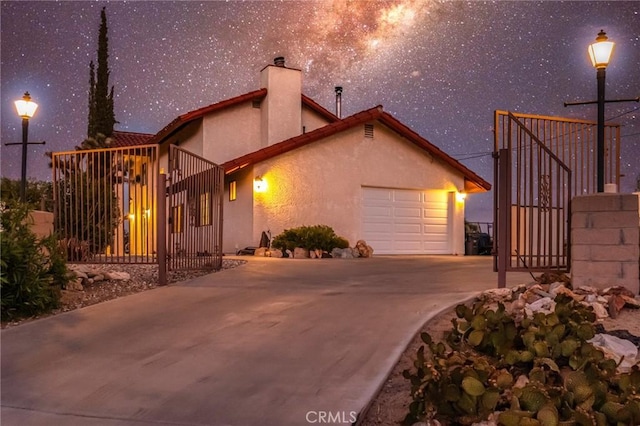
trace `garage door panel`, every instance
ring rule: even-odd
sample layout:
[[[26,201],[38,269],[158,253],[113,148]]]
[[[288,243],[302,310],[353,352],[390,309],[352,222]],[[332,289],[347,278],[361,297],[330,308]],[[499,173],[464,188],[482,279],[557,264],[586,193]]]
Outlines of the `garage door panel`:
[[[378,188],[366,188],[367,190],[365,197],[366,200],[384,200],[391,201],[393,194],[392,190],[388,189]]]
[[[417,207],[412,208],[404,207],[397,207],[393,209],[393,216],[397,218],[420,218],[422,214],[421,208]]]
[[[422,224],[418,223],[414,223],[416,224],[395,224],[393,228],[394,233],[411,234],[418,235],[418,237],[421,233]]]
[[[363,188],[362,219],[363,238],[373,247],[376,253],[383,254],[444,254],[451,253],[450,234],[448,215],[449,194],[445,191],[426,191],[372,188]]]
[[[397,202],[411,202],[420,203],[422,200],[422,195],[420,192],[407,190],[391,190],[393,194],[392,199]]]
[[[392,217],[393,210],[389,207],[379,206],[369,206],[368,209],[370,213],[370,217],[374,218],[381,217],[389,218]]]

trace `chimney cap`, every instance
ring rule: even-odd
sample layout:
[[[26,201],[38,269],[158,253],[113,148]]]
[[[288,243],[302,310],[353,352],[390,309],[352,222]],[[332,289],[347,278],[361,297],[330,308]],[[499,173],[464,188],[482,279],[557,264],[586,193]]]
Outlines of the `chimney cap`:
[[[335,86],[335,91],[337,94],[342,93],[343,89],[343,87],[341,86]]]
[[[278,66],[279,67],[285,67],[285,59],[283,56],[279,56],[275,58],[274,59],[274,65]]]

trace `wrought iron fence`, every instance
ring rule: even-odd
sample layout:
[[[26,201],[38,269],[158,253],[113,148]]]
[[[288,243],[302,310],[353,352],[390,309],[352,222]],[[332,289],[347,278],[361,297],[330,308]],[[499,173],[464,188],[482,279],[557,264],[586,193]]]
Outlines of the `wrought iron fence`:
[[[570,264],[570,235],[571,199],[577,195],[592,193],[597,190],[596,123],[552,117],[518,114],[502,111],[495,111],[495,155],[494,204],[496,228],[494,238],[497,257],[494,265],[499,274],[499,286],[504,286],[506,271],[523,270],[535,271],[552,269],[568,271]],[[619,184],[620,174],[620,130],[618,125],[607,125],[605,133],[605,182]]]
[[[157,224],[158,148],[155,144],[135,147],[58,152],[52,154],[54,211],[54,228],[59,236],[61,246],[67,254],[68,261],[74,263],[157,263]]]
[[[219,269],[222,263],[222,214],[224,183],[224,169],[219,165],[172,145],[169,152],[168,195],[168,208],[169,226],[167,231],[169,236],[169,270],[206,268]]]

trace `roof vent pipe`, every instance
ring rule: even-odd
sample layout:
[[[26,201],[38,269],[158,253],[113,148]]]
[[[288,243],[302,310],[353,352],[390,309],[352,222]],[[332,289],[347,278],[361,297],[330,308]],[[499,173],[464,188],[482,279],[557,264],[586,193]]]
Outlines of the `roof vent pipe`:
[[[274,65],[278,67],[285,67],[285,58],[281,56],[279,57],[274,58]]]
[[[336,99],[336,116],[341,119],[341,108],[342,104],[341,99],[343,89],[340,85],[335,87]]]

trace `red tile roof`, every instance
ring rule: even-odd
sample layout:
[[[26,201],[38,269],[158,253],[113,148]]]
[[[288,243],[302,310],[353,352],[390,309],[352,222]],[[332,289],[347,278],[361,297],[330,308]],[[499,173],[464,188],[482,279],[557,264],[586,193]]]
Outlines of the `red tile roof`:
[[[157,133],[149,143],[161,143],[168,137],[192,121],[200,118],[209,113],[222,110],[249,101],[261,99],[265,97],[268,90],[264,88],[229,99],[194,110],[179,116]],[[317,113],[330,122],[334,122],[340,119],[338,117],[302,93],[301,103]]]
[[[323,127],[239,157],[223,164],[226,174],[230,174],[241,168],[258,163],[330,136],[359,125],[375,120],[379,121],[402,136],[415,145],[462,174],[465,180],[465,192],[483,192],[491,189],[491,185],[475,173],[406,126],[389,114],[383,111],[382,105],[371,109],[360,112],[344,119],[335,121]]]
[[[206,114],[234,106],[245,102],[264,98],[268,90],[263,88],[258,90],[203,107],[189,112],[179,116],[157,133],[149,143],[162,143],[165,139],[185,126],[192,121],[201,118]]]
[[[145,145],[151,143],[150,141],[154,136],[153,134],[149,134],[133,132],[118,131],[114,131],[111,137],[111,142],[110,147],[128,147],[132,146]]]
[[[314,111],[322,116],[330,122],[334,122],[340,120],[337,116],[326,109],[320,105],[310,98],[303,94],[302,95],[302,104],[305,105]]]

